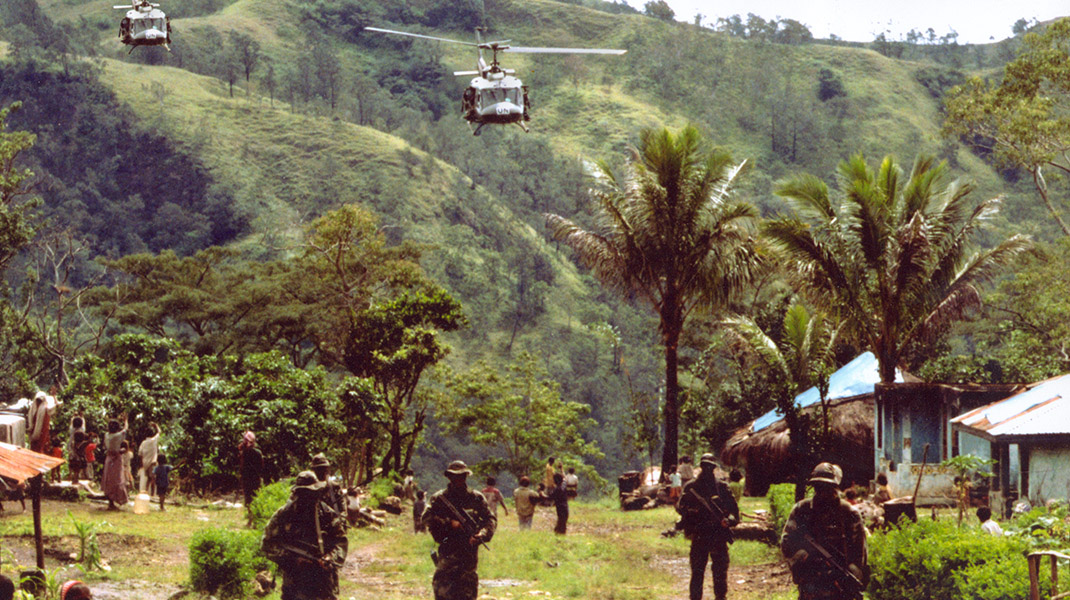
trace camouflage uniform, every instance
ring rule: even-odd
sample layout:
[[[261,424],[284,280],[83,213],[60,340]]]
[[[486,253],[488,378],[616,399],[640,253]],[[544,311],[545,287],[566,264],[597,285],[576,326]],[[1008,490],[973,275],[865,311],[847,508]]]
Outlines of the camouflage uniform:
[[[347,508],[344,495],[337,485],[330,480],[329,475],[331,464],[323,453],[318,453],[313,459],[311,469],[321,481],[325,482],[326,485],[321,494],[321,502],[325,504],[336,512],[344,517],[347,513]],[[348,522],[343,517],[343,525],[348,525]]]
[[[733,541],[730,528],[739,522],[739,511],[738,506],[728,486],[713,475],[712,457],[704,457],[702,472],[699,477],[688,482],[683,488],[677,509],[682,518],[680,526],[691,541],[690,558],[691,575],[690,580],[690,600],[702,600],[706,563],[710,562],[713,581],[714,597],[718,600],[723,600],[727,594],[727,573],[729,565],[728,545]],[[721,510],[728,527],[712,514],[695,495],[696,493],[709,504]]]
[[[299,494],[318,494],[324,487],[322,482],[318,482],[314,474],[306,471],[298,476],[290,501],[276,512],[265,529],[260,548],[267,558],[278,564],[283,579],[281,600],[335,600],[338,592],[338,570],[344,564],[348,548],[348,542],[342,517],[318,499],[313,500],[318,516],[318,532],[315,513],[299,500]],[[319,567],[308,558],[299,554],[303,552],[315,556],[321,556],[326,563]]]
[[[439,544],[436,561],[436,568],[432,582],[435,600],[474,600],[478,593],[478,582],[477,567],[479,545],[470,545],[471,534],[464,531],[465,524],[461,529],[452,529],[451,522],[457,518],[442,500],[447,499],[456,509],[471,516],[478,530],[473,534],[485,542],[491,541],[496,528],[496,519],[482,494],[472,489],[457,490],[448,487],[431,496],[423,516],[423,520],[435,541]],[[452,470],[459,462],[461,468],[466,468],[459,460],[450,465]]]
[[[815,542],[827,550],[838,563],[849,571],[865,585],[868,580],[866,533],[859,513],[848,503],[837,496],[823,500],[815,496],[801,501],[795,505],[787,520],[780,543],[782,553],[789,562],[794,582],[799,585],[799,600],[848,600],[861,597],[861,589],[854,593],[854,585],[838,570],[828,565],[817,550],[804,538],[808,533]],[[838,483],[838,467],[823,462],[814,471],[810,481],[820,481],[821,469],[827,466],[834,469],[836,474],[828,477]]]

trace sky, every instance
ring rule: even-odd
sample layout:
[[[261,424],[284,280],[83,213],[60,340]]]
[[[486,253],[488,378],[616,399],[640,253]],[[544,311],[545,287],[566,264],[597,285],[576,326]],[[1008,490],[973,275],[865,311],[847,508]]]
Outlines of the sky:
[[[666,0],[680,20],[691,22],[696,14],[704,15],[703,23],[711,27],[719,18],[738,14],[744,17],[750,12],[768,20],[776,18],[794,19],[807,25],[816,38],[828,38],[831,33],[850,41],[872,41],[879,32],[890,31],[889,39],[899,39],[912,29],[924,32],[931,27],[939,38],[953,30],[959,34],[958,43],[986,43],[1012,37],[1012,25],[1021,18],[1043,21],[1062,16],[1070,16],[1070,3],[1066,0],[900,0],[896,2],[862,2],[843,0]],[[641,11],[647,0],[626,0]]]

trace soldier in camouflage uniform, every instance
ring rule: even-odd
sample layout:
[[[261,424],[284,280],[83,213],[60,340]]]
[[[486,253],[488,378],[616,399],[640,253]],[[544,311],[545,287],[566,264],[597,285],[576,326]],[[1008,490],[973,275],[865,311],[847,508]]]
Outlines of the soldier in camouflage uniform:
[[[326,504],[341,516],[346,517],[346,504],[344,495],[339,489],[337,485],[330,481],[329,477],[331,465],[324,453],[318,453],[313,458],[311,466],[311,470],[316,476],[318,480],[325,483],[325,487],[320,497],[322,502]],[[344,524],[348,523],[343,517]]]
[[[813,471],[808,482],[814,487],[815,495],[796,504],[788,518],[780,543],[782,553],[789,563],[794,581],[798,586],[800,600],[860,600],[868,579],[866,536],[860,514],[848,503],[839,497],[838,490],[842,475],[840,468],[830,463],[820,463]]]
[[[716,466],[712,454],[704,454],[700,462],[701,470],[698,477],[690,481],[683,487],[677,508],[682,518],[679,526],[691,541],[690,560],[691,573],[690,582],[690,600],[702,600],[704,577],[707,560],[711,565],[715,600],[724,600],[727,595],[727,573],[729,566],[729,555],[728,546],[732,541],[731,527],[737,524],[740,516],[738,506],[728,486],[715,475]]]
[[[471,473],[463,461],[453,461],[445,472],[449,485],[431,496],[422,518],[435,541],[439,544],[437,554],[432,555],[436,568],[432,581],[435,600],[475,600],[478,592],[478,577],[477,573],[478,551],[480,545],[491,540],[496,528],[496,519],[489,509],[487,501],[481,493],[467,487],[466,479]],[[454,509],[465,513],[460,516]]]
[[[289,502],[276,512],[265,529],[260,548],[265,556],[277,564],[282,575],[282,600],[336,600],[338,591],[338,571],[345,562],[348,544],[342,517],[319,499],[325,485],[310,471],[303,471],[296,478]]]

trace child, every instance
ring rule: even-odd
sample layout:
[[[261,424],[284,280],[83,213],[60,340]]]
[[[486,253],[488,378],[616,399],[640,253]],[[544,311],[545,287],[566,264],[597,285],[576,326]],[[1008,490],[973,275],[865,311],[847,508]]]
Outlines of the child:
[[[154,470],[156,489],[159,498],[160,508],[161,512],[165,510],[164,505],[165,500],[169,487],[169,473],[173,467],[167,463],[167,456],[161,453],[157,456],[157,465]]]
[[[414,533],[420,533],[426,531],[426,526],[422,520],[422,516],[426,508],[425,493],[423,490],[417,490],[415,497],[416,499],[413,506],[413,513]]]
[[[503,497],[499,489],[495,487],[496,481],[495,477],[487,477],[486,482],[486,487],[481,491],[486,500],[491,511],[497,519],[497,507],[500,505],[503,509],[507,517],[509,513]]]
[[[96,449],[98,445],[98,437],[96,433],[91,433],[89,436],[89,442],[85,448],[86,472],[86,480],[94,481],[96,477]]]
[[[133,477],[131,469],[131,463],[133,456],[133,451],[131,450],[127,441],[123,441],[120,447],[122,461],[123,483],[125,487],[133,489]]]
[[[92,600],[92,595],[91,591],[86,584],[78,580],[70,580],[63,584],[60,590],[60,600]]]
[[[86,454],[86,449],[89,443],[83,431],[77,431],[73,433],[72,446],[68,468],[72,484],[77,484],[78,480],[84,477],[84,473],[87,465],[85,460]]]
[[[61,459],[64,459],[63,447],[62,443],[56,438],[52,438],[51,456]],[[59,467],[52,469],[51,474],[51,483],[58,483],[61,479]]]

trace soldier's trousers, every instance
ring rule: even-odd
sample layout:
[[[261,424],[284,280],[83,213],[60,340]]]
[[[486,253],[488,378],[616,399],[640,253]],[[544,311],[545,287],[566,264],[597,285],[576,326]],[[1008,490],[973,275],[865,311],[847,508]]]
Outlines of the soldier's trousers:
[[[711,572],[713,580],[714,599],[723,600],[727,597],[727,573],[729,565],[728,543],[723,540],[697,537],[692,540],[690,555],[691,576],[690,581],[690,600],[702,600],[706,562],[711,562]]]
[[[440,554],[432,582],[435,600],[476,600],[478,593],[477,557],[474,552],[457,554],[443,554],[440,547]]]

